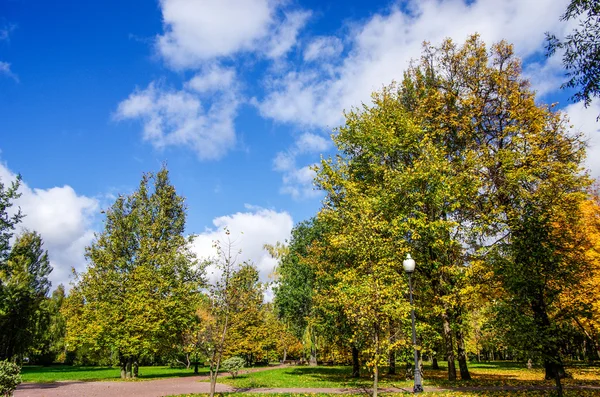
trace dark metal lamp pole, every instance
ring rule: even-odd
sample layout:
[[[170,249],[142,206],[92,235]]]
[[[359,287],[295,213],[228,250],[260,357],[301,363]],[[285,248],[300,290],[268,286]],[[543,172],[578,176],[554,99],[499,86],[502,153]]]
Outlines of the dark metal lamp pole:
[[[416,338],[415,318],[413,302],[412,283],[412,274],[415,268],[415,262],[408,253],[406,258],[403,262],[403,266],[405,270],[408,275],[409,283],[409,290],[411,310],[412,326],[412,337],[414,352],[415,369],[414,372],[414,382],[413,393],[420,393],[424,391],[423,389],[418,359],[418,354]]]

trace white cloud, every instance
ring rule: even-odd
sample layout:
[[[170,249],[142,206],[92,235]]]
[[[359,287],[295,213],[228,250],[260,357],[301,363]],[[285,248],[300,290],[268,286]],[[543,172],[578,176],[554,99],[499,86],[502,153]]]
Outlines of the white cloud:
[[[4,75],[13,79],[14,80],[18,82],[19,80],[17,75],[12,72],[11,68],[11,64],[7,62],[0,61],[0,75]]]
[[[264,244],[274,244],[278,242],[284,242],[290,239],[293,222],[292,217],[286,212],[282,212],[246,205],[247,212],[240,212],[230,215],[218,217],[213,220],[214,227],[198,235],[194,242],[193,249],[199,258],[207,258],[216,257],[217,253],[213,245],[213,241],[227,242],[227,237],[224,228],[229,230],[234,252],[242,250],[238,258],[238,263],[245,261],[250,261],[254,263],[259,271],[261,282],[271,281],[270,276],[278,263],[263,248]],[[208,275],[211,282],[215,281],[220,274],[216,268],[211,266],[208,270]]]
[[[267,0],[207,0],[203,1],[183,0],[161,0],[161,4],[165,34],[158,37],[157,45],[161,54],[175,67],[187,67],[196,65],[208,59],[230,55],[239,51],[252,49],[258,39],[265,37],[274,18],[274,12],[273,3]]]
[[[567,0],[546,2],[542,5],[538,0],[510,0],[499,2],[492,0],[481,0],[469,3],[459,0],[412,0],[402,6],[392,6],[388,12],[374,15],[363,24],[356,24],[349,37],[344,42],[350,43],[347,55],[340,59],[332,71],[321,72],[318,64],[313,66],[304,64],[284,74],[271,76],[268,80],[270,91],[259,106],[262,115],[279,121],[294,123],[309,127],[335,127],[343,122],[342,111],[369,101],[370,93],[395,80],[400,80],[410,60],[420,57],[422,41],[428,41],[436,45],[449,36],[461,44],[470,34],[478,32],[488,44],[504,39],[514,44],[517,55],[526,57],[543,52],[544,31],[556,31],[560,24],[559,17],[566,7]]]
[[[157,37],[156,45],[159,52],[173,68],[195,68],[212,59],[227,57],[243,52],[259,52],[264,51],[267,56],[274,58],[284,55],[295,43],[298,32],[304,25],[310,14],[304,11],[290,11],[281,16],[284,2],[275,0],[161,0],[160,4],[162,9],[164,34]]]
[[[331,146],[329,140],[319,135],[311,133],[304,133],[298,138],[296,142],[296,146],[299,152],[304,153],[321,153],[327,150]]]
[[[169,146],[183,146],[192,148],[197,154],[200,159],[218,159],[234,146],[236,142],[234,123],[238,105],[234,92],[224,93],[211,101],[210,106],[204,106],[197,95],[185,90],[176,91],[164,88],[153,81],[146,89],[133,92],[128,98],[119,104],[115,116],[116,120],[131,119],[141,119],[144,125],[143,134],[144,140],[151,142],[155,147],[160,149]],[[209,78],[195,82],[202,89],[210,89],[213,82]]]
[[[304,51],[304,60],[308,62],[320,60],[327,60],[331,58],[336,58],[343,52],[343,46],[342,42],[339,38],[332,36],[322,36],[316,38],[308,44]]]
[[[554,92],[560,88],[561,84],[565,81],[564,70],[562,64],[561,55],[557,54],[544,62],[533,62],[526,65],[523,71],[523,76],[529,80],[532,86],[536,91],[537,97],[538,99],[547,94]]]
[[[287,13],[284,19],[271,35],[271,39],[268,45],[267,56],[271,58],[279,58],[286,54],[295,44],[300,30],[306,23],[311,14],[309,11],[295,11],[288,14]]]
[[[592,103],[588,108],[585,108],[582,103],[577,103],[567,106],[564,110],[567,114],[574,131],[581,133],[587,138],[588,144],[587,156],[585,164],[590,171],[591,176],[600,180],[600,123],[596,119],[600,113],[600,100],[596,99]]]
[[[287,151],[277,153],[273,161],[273,169],[282,173],[282,177],[283,185],[280,190],[281,193],[290,195],[295,199],[315,197],[320,194],[318,190],[315,190],[313,182],[316,175],[315,171],[312,169],[316,164],[309,165],[298,168],[296,164],[297,157],[303,154],[312,154],[317,153],[321,154],[331,147],[330,141],[319,135],[312,133],[302,133],[296,140],[292,147]]]
[[[295,199],[317,197],[322,193],[315,189],[313,183],[316,173],[313,169],[317,164],[312,165],[308,165],[300,168],[293,168],[285,172],[283,176],[283,185],[280,191],[282,193],[291,195]]]
[[[18,231],[25,229],[39,232],[44,242],[44,248],[48,250],[50,261],[53,268],[50,278],[55,288],[60,282],[68,288],[72,267],[79,271],[84,270],[86,263],[84,257],[85,247],[92,242],[94,235],[92,225],[98,209],[98,203],[96,199],[77,194],[69,185],[47,189],[30,188],[24,181],[20,188],[21,197],[15,201],[13,209],[20,207],[25,216],[18,227]],[[0,163],[0,179],[5,185],[14,180],[16,175],[8,169],[6,165]]]
[[[188,88],[200,93],[213,93],[216,91],[222,91],[231,87],[235,83],[236,71],[232,68],[224,68],[218,65],[212,65],[204,69],[202,73],[198,73],[189,81],[185,84]]]

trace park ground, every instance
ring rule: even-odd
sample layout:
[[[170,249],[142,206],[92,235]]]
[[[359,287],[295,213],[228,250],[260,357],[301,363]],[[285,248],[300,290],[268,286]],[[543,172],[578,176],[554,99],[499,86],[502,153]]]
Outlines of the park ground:
[[[200,374],[195,376],[192,370],[164,367],[141,367],[139,381],[119,381],[119,369],[106,367],[69,367],[65,366],[35,367],[23,368],[23,383],[15,393],[15,397],[109,396],[113,397],[128,396],[204,396],[208,391],[207,370],[201,368]],[[366,395],[373,384],[367,375],[355,380],[350,376],[350,367],[321,366],[317,367],[295,366],[277,366],[248,369],[234,379],[224,375],[219,377],[217,391],[224,395],[235,393],[237,397],[248,395],[255,397],[277,393],[278,397],[321,396],[340,393]],[[553,382],[543,380],[543,370],[539,368],[528,369],[521,363],[494,362],[490,363],[475,363],[471,365],[472,380],[452,382],[446,380],[445,367],[435,371],[425,366],[424,377],[425,395],[468,397],[528,396],[537,397],[553,395]],[[576,364],[567,368],[573,378],[563,380],[567,397],[600,397],[600,366]],[[383,375],[380,384],[381,395],[409,393],[412,388],[412,381],[405,379],[403,375]]]

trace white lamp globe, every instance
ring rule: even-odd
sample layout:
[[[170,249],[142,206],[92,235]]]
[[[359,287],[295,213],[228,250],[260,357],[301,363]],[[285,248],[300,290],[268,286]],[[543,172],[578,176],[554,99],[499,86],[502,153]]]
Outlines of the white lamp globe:
[[[404,270],[408,273],[412,273],[414,270],[416,265],[414,259],[412,259],[410,254],[407,254],[407,256],[403,263]]]

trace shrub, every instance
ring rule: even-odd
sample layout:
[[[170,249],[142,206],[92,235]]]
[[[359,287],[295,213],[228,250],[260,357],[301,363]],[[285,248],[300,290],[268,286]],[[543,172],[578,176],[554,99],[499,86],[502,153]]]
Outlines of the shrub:
[[[0,361],[0,395],[7,397],[11,396],[16,388],[22,381],[20,374],[20,370],[19,366],[11,362],[7,361]]]
[[[245,364],[245,360],[244,359],[240,357],[235,356],[230,358],[229,358],[222,363],[222,368],[226,371],[230,373],[233,378],[237,376],[239,371],[243,368]]]

